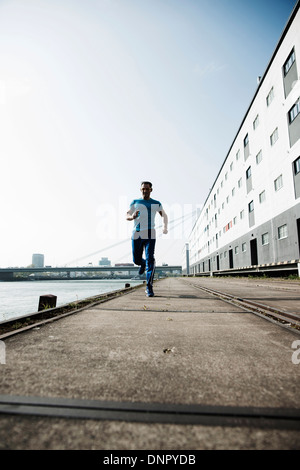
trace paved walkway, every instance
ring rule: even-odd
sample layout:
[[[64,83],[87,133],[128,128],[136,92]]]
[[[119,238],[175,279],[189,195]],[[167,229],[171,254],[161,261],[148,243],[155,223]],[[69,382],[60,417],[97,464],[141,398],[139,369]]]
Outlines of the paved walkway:
[[[300,366],[292,362],[293,342],[300,339],[300,335],[289,331],[193,288],[194,278],[184,279],[170,278],[155,283],[155,298],[146,298],[143,287],[97,306],[6,340],[6,365],[0,365],[0,395],[57,398],[125,403],[155,404],[162,409],[166,405],[207,406],[214,410],[240,410],[251,407],[278,411],[299,412],[299,378]],[[300,449],[300,431],[288,425],[278,426],[278,420],[270,424],[267,420],[238,419],[228,423],[207,418],[206,422],[181,424],[169,422],[134,422],[129,420],[71,419],[54,417],[0,414],[0,449],[117,449],[126,450],[149,449]],[[219,280],[218,289],[222,287]]]

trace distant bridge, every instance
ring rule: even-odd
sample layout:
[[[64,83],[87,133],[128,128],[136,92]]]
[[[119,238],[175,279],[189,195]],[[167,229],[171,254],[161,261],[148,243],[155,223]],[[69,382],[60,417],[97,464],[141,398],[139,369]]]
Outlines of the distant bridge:
[[[78,279],[105,278],[129,278],[138,276],[139,267],[135,266],[82,266],[80,267],[49,267],[39,268],[35,267],[23,268],[0,268],[0,281],[8,281],[32,279]],[[156,276],[161,277],[167,275],[182,275],[182,266],[156,266]]]

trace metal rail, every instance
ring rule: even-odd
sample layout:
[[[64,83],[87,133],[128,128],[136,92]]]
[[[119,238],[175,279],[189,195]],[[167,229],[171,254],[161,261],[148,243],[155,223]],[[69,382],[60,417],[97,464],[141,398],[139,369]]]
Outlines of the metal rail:
[[[0,395],[0,414],[4,414],[22,416],[26,415],[50,418],[108,420],[132,422],[176,424],[187,425],[230,426],[230,427],[241,426],[267,428],[291,429],[300,430],[300,409],[286,408],[241,407],[233,406],[217,406],[159,403],[123,402],[45,397],[36,397],[5,395]]]
[[[255,314],[263,318],[300,333],[300,316],[296,314],[273,308],[264,304],[248,300],[226,293],[214,290],[213,289],[201,286],[185,281],[188,285],[196,289],[204,291],[224,301],[235,305],[247,311]]]

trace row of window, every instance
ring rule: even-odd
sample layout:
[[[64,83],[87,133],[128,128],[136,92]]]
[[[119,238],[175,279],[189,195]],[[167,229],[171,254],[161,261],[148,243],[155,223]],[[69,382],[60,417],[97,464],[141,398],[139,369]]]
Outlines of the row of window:
[[[274,181],[274,191],[276,192],[280,190],[283,186],[283,177],[281,173]],[[235,225],[237,224],[237,217],[233,217],[233,221],[228,222],[223,228],[223,233],[225,233],[229,230]],[[294,174],[300,173],[300,156],[293,162]],[[264,189],[258,196],[259,203],[261,204],[265,202],[266,198],[266,192]],[[248,212],[251,213],[254,211],[254,202],[253,200],[248,203]],[[204,234],[206,231],[209,237],[209,231],[210,225],[206,225],[204,229]],[[240,213],[240,220],[244,219],[244,209]],[[215,223],[215,227],[217,227],[217,215],[216,213],[213,219]],[[248,171],[247,176],[251,175],[251,171]],[[220,237],[222,232],[219,232]],[[234,196],[234,190],[233,193]]]
[[[295,64],[296,60],[295,52],[294,48],[293,48],[286,61],[284,64],[283,69],[284,73],[284,77],[286,77],[294,64]],[[295,118],[296,118],[300,111],[300,96],[296,102],[291,108],[288,113],[288,122],[291,124]],[[268,108],[274,99],[275,95],[273,85],[266,98],[266,104]],[[276,128],[270,137],[270,142],[272,146],[278,140],[278,128]],[[258,128],[260,120],[259,119],[259,114],[257,114],[253,122],[253,130],[256,130]],[[248,132],[244,139],[244,150],[249,144],[249,137]]]
[[[262,151],[260,150],[258,154],[256,156],[256,163],[257,165],[261,162],[263,158]],[[229,198],[230,196],[228,195],[223,203],[222,202],[221,208],[218,209],[218,215],[220,215],[221,209],[224,210],[225,205],[225,200],[227,204],[229,203]],[[250,178],[252,174],[252,172],[251,165],[246,171],[246,180]],[[238,180],[237,184],[238,188],[242,188],[242,177]],[[234,197],[236,192],[235,187],[233,187],[231,191],[231,197]],[[217,219],[217,214],[215,213],[214,217],[212,220],[213,223],[213,219],[216,223]],[[214,196],[214,207],[216,207],[216,193]],[[204,230],[205,232],[209,229],[209,225],[207,225]],[[208,216],[208,207],[206,210],[206,216]]]
[[[296,62],[295,49],[293,48],[285,62],[283,66],[283,76],[287,77],[290,71],[296,69]],[[300,113],[300,96],[293,105],[289,111],[287,115],[289,125],[293,122]],[[245,161],[250,154],[249,147],[249,134],[247,133],[243,140],[244,151],[244,155]],[[275,96],[274,87],[272,87],[268,94],[266,98],[266,104],[268,108],[270,106]],[[270,145],[274,146],[277,141],[279,137],[279,132],[277,127],[270,136]],[[259,114],[257,114],[253,122],[253,129],[255,130],[258,128],[260,120],[259,118]],[[210,204],[216,208],[216,193]],[[236,160],[238,161],[240,158],[240,149],[236,154]],[[261,150],[256,157],[258,164],[258,159],[262,158]],[[225,181],[228,179],[228,172],[226,172],[224,177]],[[230,171],[234,170],[233,169],[233,162],[230,163]],[[223,179],[220,185],[223,189]],[[210,207],[205,211],[208,213]],[[217,194],[219,194],[219,189],[218,187]]]
[[[283,186],[283,177],[281,173],[274,181],[274,189],[277,193]],[[237,217],[233,217],[233,221],[228,222],[223,228],[223,233],[226,233],[232,226],[237,224]],[[262,204],[266,199],[266,191],[264,190],[258,195],[259,203]],[[254,202],[253,200],[248,203],[248,212],[251,213],[254,211]],[[300,172],[300,157],[294,163],[297,172]],[[204,229],[204,233],[207,233],[208,237],[209,235],[210,224],[206,225]],[[217,214],[215,214],[213,219],[211,220],[215,222],[215,227],[217,227]],[[240,213],[240,219],[242,220],[244,217],[244,209]],[[247,176],[249,178],[251,174],[251,168],[250,166]],[[232,197],[235,193],[235,187],[232,191]],[[227,204],[229,201],[229,195],[226,199]],[[224,202],[222,205],[222,209],[224,209]],[[221,236],[221,231],[220,234]]]
[[[283,186],[283,177],[281,173],[274,181],[274,188],[275,192],[279,191]],[[300,157],[298,157],[293,163],[294,170],[294,174],[297,175],[300,171]],[[266,193],[264,189],[258,196],[260,205],[266,200]],[[251,165],[246,171],[246,180],[249,180],[252,175]],[[250,213],[254,211],[254,201],[252,200],[248,205],[248,212]],[[256,161],[258,165],[262,159],[262,154],[261,150],[256,157]],[[227,231],[232,227],[228,223],[223,229],[223,234]],[[242,178],[240,178],[238,182],[239,189],[242,185]],[[214,217],[215,225],[217,227],[217,213]],[[209,225],[206,225],[204,232],[209,231]],[[232,198],[235,194],[235,187],[232,190]],[[244,211],[241,211],[240,216],[241,220],[243,217]],[[229,197],[228,195],[225,202],[229,203]],[[224,202],[222,205],[222,209],[224,209]],[[220,213],[220,210],[217,212]]]
[[[283,186],[283,177],[281,173],[274,181],[274,189],[276,192],[280,190]],[[259,203],[262,204],[266,199],[266,191],[264,190],[258,195]],[[248,212],[250,213],[254,211],[254,202],[253,200],[249,202],[248,207]],[[232,224],[228,223],[223,229],[223,233],[224,233],[229,230],[232,226]],[[244,217],[244,211],[243,209],[240,213],[240,219],[242,220]],[[299,172],[300,170],[300,157],[297,161],[297,166]],[[234,217],[233,222],[235,226],[237,222],[237,217]]]
[[[293,122],[300,112],[300,98],[289,114],[289,122]],[[278,128],[276,128],[273,132],[270,137],[270,146],[274,146],[278,139],[279,135]],[[260,150],[256,156],[255,160],[257,165],[262,161],[263,157],[262,150]],[[252,170],[250,165],[246,171],[246,180],[250,179],[252,175]],[[217,196],[218,195],[214,194],[214,197],[211,203],[216,209],[217,201]],[[242,177],[238,181],[238,187],[240,188],[242,185]],[[231,162],[230,167],[230,171],[234,170],[233,169],[233,162]],[[206,216],[208,216],[208,212],[210,208],[210,205],[206,210]],[[237,161],[239,158],[240,152],[238,152],[236,156]],[[235,188],[232,188],[232,196],[234,196]],[[225,182],[228,178],[228,172],[225,175]],[[249,143],[248,134],[246,140],[248,146]],[[247,192],[248,192],[253,188],[250,185]],[[229,196],[227,196],[226,200],[227,204],[229,200]],[[223,179],[221,182],[221,189],[223,186]],[[222,203],[222,209],[224,209],[224,203]],[[219,194],[219,188],[216,193]],[[220,213],[220,209],[218,212]]]
[[[288,237],[288,231],[287,224],[283,224],[277,228],[277,235],[279,241]],[[269,245],[269,232],[267,232],[261,235],[261,245],[264,246]],[[241,250],[244,254],[247,250],[247,244],[248,243],[244,242],[241,244]],[[239,250],[240,248],[237,244],[234,248],[234,253],[235,255],[239,254]],[[220,259],[225,258],[227,258],[227,251],[224,251],[224,253],[220,253]]]
[[[288,237],[288,229],[287,224],[283,224],[277,228],[277,237],[279,241]],[[268,246],[270,241],[269,236],[269,232],[266,232],[261,235],[261,245],[264,246]],[[244,254],[247,250],[247,243],[243,242],[241,246],[242,252]],[[239,254],[239,247],[237,244],[234,249],[234,252],[236,255]],[[225,259],[227,256],[227,251],[224,251],[224,257]],[[223,253],[220,253],[220,259],[222,259],[223,255]],[[199,250],[200,254],[201,250]]]
[[[210,241],[204,244],[202,248],[198,251],[199,255],[203,249],[204,250],[212,245],[215,241],[217,242],[221,236],[222,232],[220,230]],[[223,233],[224,234],[238,224],[238,218],[236,215],[232,220],[227,223],[223,228]],[[283,176],[281,173],[274,181],[274,191],[279,191],[283,186]],[[294,175],[300,175],[300,156],[293,163],[293,167]],[[266,201],[266,192],[264,189],[258,196],[259,203],[262,204]],[[254,212],[254,199],[248,203],[248,213],[250,214]],[[285,226],[279,228],[279,232],[278,239],[284,238],[288,234],[282,235],[284,234]],[[245,211],[244,209],[240,211],[239,218],[241,220],[243,220],[245,216]],[[209,236],[210,224],[205,226],[204,232]],[[215,227],[217,227],[217,215],[216,213],[213,219],[211,220],[215,222]],[[267,244],[265,239],[263,244]],[[265,234],[265,238],[268,236]]]

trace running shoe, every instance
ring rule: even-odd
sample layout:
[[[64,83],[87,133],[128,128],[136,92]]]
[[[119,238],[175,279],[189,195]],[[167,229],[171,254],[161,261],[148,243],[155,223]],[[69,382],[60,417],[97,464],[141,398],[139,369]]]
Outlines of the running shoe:
[[[148,297],[153,297],[154,295],[154,293],[152,287],[147,287],[146,291],[145,291]]]

